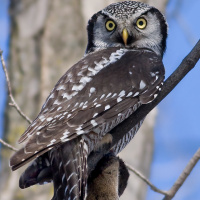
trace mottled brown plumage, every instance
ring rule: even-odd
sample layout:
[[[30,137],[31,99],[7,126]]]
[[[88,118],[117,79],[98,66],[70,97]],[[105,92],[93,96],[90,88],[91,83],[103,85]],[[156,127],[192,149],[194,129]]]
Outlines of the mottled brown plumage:
[[[50,94],[37,117],[24,133],[19,140],[20,143],[24,142],[25,146],[13,155],[10,161],[11,169],[15,170],[32,160],[36,159],[29,167],[22,176],[20,180],[20,186],[24,188],[37,183],[41,183],[53,179],[55,192],[53,199],[84,199],[87,195],[87,163],[88,155],[99,145],[102,138],[111,130],[129,116],[143,104],[147,104],[155,99],[162,85],[164,78],[164,67],[162,61],[162,56],[165,50],[167,31],[167,26],[163,15],[156,9],[145,4],[131,1],[113,4],[93,16],[89,22],[88,27],[88,44],[85,57],[69,69],[60,79]],[[133,128],[131,132],[126,134],[123,139],[119,141],[117,145],[111,148],[115,154],[119,153],[129,142],[142,124],[143,119]],[[138,19],[142,19],[143,24],[136,23]]]

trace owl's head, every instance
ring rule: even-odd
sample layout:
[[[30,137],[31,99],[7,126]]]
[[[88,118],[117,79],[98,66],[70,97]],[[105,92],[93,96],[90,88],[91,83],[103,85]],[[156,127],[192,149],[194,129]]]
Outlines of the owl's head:
[[[166,47],[167,29],[167,25],[166,21],[164,17],[159,10],[146,4],[140,2],[130,1],[123,1],[125,2],[115,3],[110,5],[92,16],[88,23],[88,45],[86,50],[86,54],[94,51],[110,47],[135,48],[147,48],[153,50],[157,54],[163,56]]]

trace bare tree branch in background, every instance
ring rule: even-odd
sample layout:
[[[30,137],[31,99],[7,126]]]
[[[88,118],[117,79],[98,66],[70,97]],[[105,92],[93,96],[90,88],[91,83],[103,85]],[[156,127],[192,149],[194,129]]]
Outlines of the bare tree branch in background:
[[[166,191],[161,190],[154,185],[142,174],[137,170],[133,168],[133,167],[126,163],[126,165],[129,171],[130,170],[132,172],[137,176],[141,178],[148,186],[150,186],[151,189],[156,192],[164,195],[168,195],[168,192]]]
[[[8,88],[8,94],[12,102],[13,103],[8,104],[11,106],[15,108],[22,118],[24,118],[30,125],[31,121],[31,120],[23,113],[18,105],[15,100],[12,94],[12,90],[10,81],[6,67],[5,62],[3,58],[3,52],[0,48],[0,55],[2,66],[3,69],[5,74],[7,86]],[[0,143],[10,149],[10,150],[17,151],[17,149],[4,141],[5,140],[0,139]]]
[[[3,52],[0,48],[0,54],[2,66],[6,77],[6,80],[8,88],[8,94],[12,102],[13,103],[9,104],[9,105],[13,106],[22,117],[30,124],[31,122],[31,120],[23,113],[18,105],[15,100],[12,94],[12,91],[10,82],[8,74],[6,67],[5,62],[3,58]]]
[[[162,200],[169,200],[173,199],[173,198],[184,183],[185,181],[188,177],[197,163],[200,159],[200,148],[199,148],[188,163],[187,165],[178,178],[174,184],[171,188],[170,190],[166,191],[160,189],[151,183],[146,177],[137,170],[133,168],[133,167],[126,163],[127,168],[132,172],[142,179],[152,190],[156,192],[164,195],[164,199]]]
[[[167,190],[167,195],[165,196],[163,200],[171,200],[175,195],[181,187],[187,178],[188,177],[195,166],[200,159],[200,147],[195,154],[193,156],[181,174],[176,181],[172,187],[168,192]]]
[[[4,145],[6,147],[13,151],[17,151],[19,149],[17,149],[4,141],[5,140],[0,139],[0,143]]]

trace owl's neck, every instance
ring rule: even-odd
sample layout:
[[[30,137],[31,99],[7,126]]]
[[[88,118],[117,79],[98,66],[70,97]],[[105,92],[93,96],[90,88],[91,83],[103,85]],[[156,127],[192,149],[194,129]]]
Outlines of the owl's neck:
[[[89,48],[87,47],[85,52],[85,56],[91,53],[102,50],[108,48],[106,47],[96,47],[94,46]]]
[[[139,46],[127,47],[127,48],[123,46],[123,47],[118,46],[116,47],[127,49],[142,49],[140,50],[145,49],[152,51],[158,55],[162,57],[163,57],[163,55],[164,53],[162,48],[158,46],[155,45],[155,46],[148,47],[144,46]],[[99,47],[95,46],[89,47],[87,46],[85,53],[85,57],[86,56],[89,54],[105,49],[109,48],[109,47]],[[110,49],[111,48],[113,47],[110,47]]]

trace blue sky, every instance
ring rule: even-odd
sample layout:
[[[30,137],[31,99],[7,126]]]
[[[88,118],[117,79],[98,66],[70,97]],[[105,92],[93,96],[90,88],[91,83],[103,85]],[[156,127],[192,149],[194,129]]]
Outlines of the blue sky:
[[[159,105],[159,113],[155,130],[155,149],[151,172],[151,181],[157,186],[162,189],[168,190],[173,184],[192,156],[200,146],[200,116],[199,118],[200,108],[199,104],[200,100],[200,91],[199,87],[200,83],[200,62],[184,79]],[[168,77],[175,69],[192,48],[199,38],[200,28],[199,22],[200,16],[199,7],[200,9],[200,0],[171,0],[167,9],[167,18],[169,26],[169,35],[167,43],[167,50],[164,59],[164,63],[166,70],[166,77]],[[190,199],[195,200],[200,200],[200,192],[199,188],[200,182],[200,163],[199,163],[175,197],[174,200],[186,200]],[[8,54],[8,43],[9,29],[7,12],[8,0],[0,0],[0,46],[4,51],[4,58],[6,58]],[[0,136],[2,132],[3,107],[5,104],[5,91],[4,76],[2,68],[0,66]],[[161,200],[163,196],[154,192],[149,189],[148,191],[147,200]]]
[[[6,59],[8,54],[8,45],[9,39],[8,41],[9,35],[9,24],[7,8],[8,6],[8,0],[0,0],[0,48],[3,50],[4,54],[3,52],[4,59]],[[3,125],[3,108],[5,104],[5,78],[1,64],[0,65],[0,136],[2,135]]]
[[[200,100],[200,91],[199,87],[200,83],[200,63],[199,63],[159,105],[159,113],[155,130],[155,150],[151,172],[151,181],[156,185],[163,189],[167,190],[171,187],[190,159],[200,146],[200,116],[199,118],[200,108],[199,104]],[[167,18],[169,26],[169,34],[167,44],[167,50],[164,59],[164,63],[166,70],[166,78],[170,75],[192,48],[199,38],[200,28],[199,24],[200,14],[199,9],[200,5],[200,1],[196,0],[171,0],[167,9]],[[194,170],[175,197],[174,200],[186,200],[191,199],[196,200],[200,200],[200,192],[199,188],[200,182],[200,163],[198,163]],[[162,196],[149,190],[148,193],[148,200],[158,200],[162,199]]]

